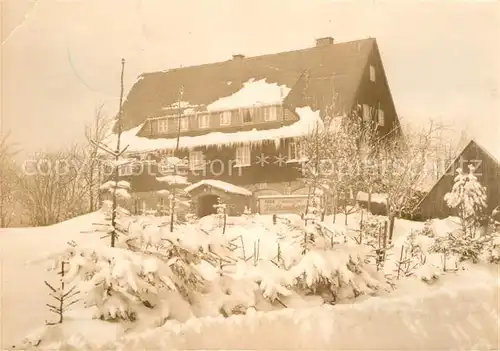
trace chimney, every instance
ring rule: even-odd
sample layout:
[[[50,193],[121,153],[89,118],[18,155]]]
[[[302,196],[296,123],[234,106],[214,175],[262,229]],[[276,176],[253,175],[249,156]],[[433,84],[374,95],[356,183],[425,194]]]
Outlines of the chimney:
[[[329,45],[334,44],[334,38],[332,37],[324,37],[322,38],[317,38],[316,41],[316,47],[326,46]]]
[[[232,56],[233,60],[242,59],[243,59],[246,57],[242,54],[235,54],[233,55]]]

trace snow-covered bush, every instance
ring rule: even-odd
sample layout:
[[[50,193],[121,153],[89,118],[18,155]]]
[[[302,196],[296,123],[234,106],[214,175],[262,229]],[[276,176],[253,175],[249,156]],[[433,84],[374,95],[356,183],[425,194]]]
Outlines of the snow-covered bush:
[[[365,245],[349,244],[346,236],[319,223],[314,221],[303,228],[303,238],[301,242],[301,254],[288,270],[294,282],[291,288],[301,295],[320,295],[325,302],[336,303],[343,300],[355,298],[361,295],[369,295],[374,294],[379,290],[390,289],[385,277],[377,273],[376,267],[369,264],[372,248]]]
[[[430,249],[430,252],[437,253],[441,253],[445,259],[451,256],[453,256],[457,258],[459,262],[470,260],[474,263],[478,263],[485,241],[485,237],[471,237],[461,230],[458,230],[453,233],[448,233],[447,235],[436,237]]]
[[[370,257],[374,264],[376,264],[378,270],[381,270],[391,251],[392,245],[388,245],[388,224],[385,217],[375,216],[368,212],[367,211],[360,221],[359,235],[354,238],[355,242],[361,245],[363,245],[373,248]]]
[[[485,262],[496,264],[500,264],[500,232],[494,232],[496,233],[489,234],[485,237],[485,241],[482,254],[480,255],[480,259]]]
[[[470,164],[469,169],[469,173],[464,173],[462,169],[458,169],[451,192],[447,193],[444,197],[444,199],[450,208],[455,209],[460,219],[460,228],[444,235],[436,236],[430,248],[430,252],[443,254],[443,270],[447,270],[446,263],[448,257],[453,257],[459,262],[470,261],[476,263],[482,260],[489,262],[497,262],[498,251],[497,240],[497,235],[486,232],[481,235],[478,229],[482,226],[486,226],[488,218],[485,212],[487,207],[486,200],[486,189],[479,182],[474,174],[475,169]]]
[[[485,210],[487,206],[486,190],[479,182],[477,178],[474,174],[475,169],[473,165],[469,165],[469,173],[464,173],[461,168],[457,169],[457,175],[454,180],[454,184],[450,193],[445,194],[444,199],[448,206],[456,211],[458,216],[461,220],[462,230],[466,236],[475,236],[477,230],[481,225],[485,218]]]
[[[383,240],[383,236],[384,224],[386,221],[384,217],[375,216],[370,214],[369,212],[365,212],[360,225],[359,235],[356,239],[356,243],[362,244],[378,249],[384,246]]]
[[[337,244],[334,248],[328,250],[320,249],[313,249],[306,252],[297,264],[290,269],[290,273],[294,280],[294,289],[298,292],[304,295],[320,295],[326,302],[335,303],[344,300],[355,298],[361,295],[370,295],[374,294],[381,289],[388,289],[385,278],[378,275],[374,267],[366,264],[365,261],[369,253],[370,249],[366,247],[364,251],[360,245]]]
[[[433,233],[430,226],[430,222],[426,222],[423,228],[418,230],[412,229],[401,246],[399,257],[397,261],[396,260],[397,266],[396,275],[398,279],[415,275],[420,275],[422,272],[422,267],[426,266],[429,249],[433,241]],[[425,281],[429,280],[426,273],[421,277]]]

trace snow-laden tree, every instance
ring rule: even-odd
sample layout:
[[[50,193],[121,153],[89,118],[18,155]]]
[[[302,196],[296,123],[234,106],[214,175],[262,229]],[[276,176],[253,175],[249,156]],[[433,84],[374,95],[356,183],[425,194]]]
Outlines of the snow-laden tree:
[[[222,233],[223,235],[226,231],[227,219],[227,204],[223,202],[221,198],[220,197],[217,199],[217,203],[213,206],[216,210],[216,216],[218,220],[218,226],[222,228]]]
[[[411,212],[419,200],[419,187],[429,178],[429,160],[435,160],[434,148],[431,148],[443,126],[438,123],[432,122],[421,129],[417,129],[408,127],[404,135],[389,136],[383,137],[377,145],[378,170],[377,191],[386,195],[386,205],[387,215],[389,219],[388,241],[390,245],[393,235],[395,217]]]
[[[326,302],[334,303],[368,294],[375,294],[380,290],[385,290],[389,289],[386,279],[382,274],[377,272],[374,265],[369,264],[369,258],[372,254],[372,248],[348,242],[346,234],[340,230],[330,228],[320,222],[315,222],[304,229],[307,240],[307,245],[302,247],[301,255],[288,271],[294,281],[292,289],[304,295],[310,294],[321,295]]]
[[[179,213],[182,209],[187,210],[190,206],[190,202],[185,199],[187,195],[183,190],[189,183],[186,176],[184,175],[187,167],[187,161],[174,156],[163,158],[159,166],[161,176],[156,178],[159,181],[166,184],[166,188],[159,191],[161,196],[167,195],[168,203],[162,206],[162,214],[168,215],[170,218],[170,231],[174,230],[175,223],[178,222]]]
[[[455,210],[461,221],[462,229],[466,235],[475,236],[478,228],[484,220],[485,216],[485,210],[487,207],[487,202],[486,189],[480,183],[474,173],[475,169],[473,165],[469,165],[469,172],[465,173],[461,168],[457,169],[457,175],[454,180],[454,184],[450,192],[444,195],[444,199],[448,206]]]
[[[460,227],[457,229],[444,235],[436,237],[430,249],[431,252],[442,254],[443,258],[443,270],[445,271],[449,268],[446,264],[448,258],[453,258],[459,263],[465,261],[471,261],[475,263],[483,260],[492,263],[498,262],[498,233],[492,233],[486,228],[485,232],[480,235],[480,227],[487,227],[488,216],[486,216],[487,201],[486,190],[480,183],[474,173],[476,169],[470,164],[468,173],[463,172],[461,168],[457,169],[457,175],[454,179],[454,183],[451,191],[444,195],[444,199],[449,207],[453,209],[460,220]]]
[[[314,196],[317,188],[325,191],[325,198],[331,197],[334,202],[328,205],[331,207],[340,207],[346,215],[350,213],[352,208],[350,205],[353,201],[353,194],[359,183],[359,173],[363,158],[362,148],[364,143],[368,143],[366,135],[368,129],[354,109],[349,116],[332,113],[325,117],[323,123],[318,125],[312,133],[301,140],[302,151],[307,162],[302,166],[304,181],[310,189],[309,193],[310,197]]]

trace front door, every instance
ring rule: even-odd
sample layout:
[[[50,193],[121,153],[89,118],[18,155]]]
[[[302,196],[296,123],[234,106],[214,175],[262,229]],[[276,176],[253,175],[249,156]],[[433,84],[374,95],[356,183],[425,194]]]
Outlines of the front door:
[[[219,197],[217,195],[209,194],[207,195],[203,195],[198,198],[198,217],[200,218],[208,215],[215,214],[217,211],[215,207],[214,206],[218,204]]]

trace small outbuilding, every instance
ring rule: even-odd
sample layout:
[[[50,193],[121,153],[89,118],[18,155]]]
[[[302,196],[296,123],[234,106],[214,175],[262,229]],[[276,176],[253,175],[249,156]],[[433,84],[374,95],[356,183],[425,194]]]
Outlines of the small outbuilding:
[[[467,171],[469,165],[475,166],[475,174],[482,186],[486,187],[488,209],[488,213],[492,213],[495,208],[500,205],[500,144],[495,148],[488,148],[472,139],[463,149],[437,182],[433,186],[413,210],[413,219],[422,220],[433,218],[445,218],[454,214],[452,210],[447,205],[444,199],[445,194],[451,191],[458,169],[460,168]]]
[[[236,186],[230,183],[212,179],[204,179],[185,188],[183,191],[190,195],[191,201],[191,205],[195,210],[198,217],[202,217],[216,213],[216,208],[214,205],[218,204],[219,200],[226,205],[227,210],[227,214],[231,216],[240,215],[244,212],[245,207],[251,208],[252,200],[252,192],[244,188]]]

